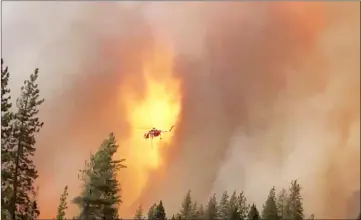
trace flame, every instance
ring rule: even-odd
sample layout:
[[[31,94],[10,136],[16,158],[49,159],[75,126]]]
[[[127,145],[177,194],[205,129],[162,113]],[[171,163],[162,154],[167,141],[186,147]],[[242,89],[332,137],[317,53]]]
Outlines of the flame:
[[[175,125],[180,111],[180,97],[179,92],[180,84],[178,80],[172,76],[173,60],[172,51],[167,47],[163,47],[157,46],[156,50],[146,55],[142,65],[142,73],[145,89],[145,95],[140,98],[137,95],[137,91],[132,87],[128,85],[122,85],[120,91],[121,99],[126,108],[126,117],[130,126],[131,131],[128,139],[125,144],[128,149],[126,156],[128,169],[127,167],[127,179],[122,181],[123,188],[127,188],[124,192],[123,196],[126,204],[130,205],[139,197],[143,188],[147,183],[149,172],[162,166],[162,159],[160,153],[162,147],[166,147],[170,142],[174,131],[162,135],[162,141],[157,138],[150,140],[144,140],[143,134],[153,127],[162,130],[169,130],[171,126]]]

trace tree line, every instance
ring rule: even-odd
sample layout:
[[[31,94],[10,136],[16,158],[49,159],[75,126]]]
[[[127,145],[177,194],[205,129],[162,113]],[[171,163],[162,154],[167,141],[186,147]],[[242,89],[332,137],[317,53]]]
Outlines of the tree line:
[[[276,196],[276,190],[273,186],[260,212],[254,203],[250,204],[248,203],[243,191],[238,194],[235,190],[230,196],[226,190],[221,196],[220,201],[217,201],[216,194],[213,194],[205,206],[194,201],[191,196],[191,191],[187,192],[180,207],[179,213],[172,215],[170,219],[174,220],[187,219],[212,220],[220,219],[223,220],[258,220],[262,219],[273,220],[289,219],[298,220],[304,219],[302,200],[300,192],[301,188],[297,180],[293,180],[288,190],[282,189]],[[138,220],[144,219],[157,220],[165,220],[167,217],[162,201],[157,204],[153,204],[145,215],[141,205],[136,212],[134,218]],[[313,214],[307,219],[314,219]]]
[[[12,106],[11,92],[8,86],[10,77],[9,69],[4,64],[1,58],[1,193],[1,218],[7,220],[34,220],[38,218],[40,213],[37,203],[37,192],[35,184],[38,174],[36,167],[32,159],[36,151],[36,136],[41,130],[43,123],[39,118],[39,108],[44,101],[41,97],[37,81],[39,74],[38,68],[34,70],[23,84],[20,95],[16,100],[16,105]],[[214,220],[218,219],[227,220],[254,220],[265,219],[274,220],[289,219],[300,220],[305,218],[302,202],[301,187],[295,179],[290,185],[289,189],[282,189],[276,196],[276,190],[273,186],[260,212],[255,204],[248,204],[244,193],[234,191],[230,196],[226,190],[218,202],[215,194],[211,197],[206,205],[199,204],[191,198],[191,190],[186,194],[180,207],[179,213],[167,217],[162,200],[154,204],[145,213],[142,206],[137,209],[133,219],[143,219],[158,220],[173,219],[195,219]],[[119,170],[126,167],[124,163],[125,159],[115,160],[113,156],[115,155],[119,146],[116,141],[114,134],[110,133],[97,150],[86,162],[84,168],[79,171],[78,177],[83,183],[81,193],[70,201],[79,207],[79,215],[72,219],[97,220],[108,220],[119,219],[118,209],[122,202],[120,185],[116,177]],[[65,186],[64,191],[61,196],[55,219],[60,220],[66,219],[66,211],[68,207],[68,186]],[[313,214],[308,218],[313,220]]]

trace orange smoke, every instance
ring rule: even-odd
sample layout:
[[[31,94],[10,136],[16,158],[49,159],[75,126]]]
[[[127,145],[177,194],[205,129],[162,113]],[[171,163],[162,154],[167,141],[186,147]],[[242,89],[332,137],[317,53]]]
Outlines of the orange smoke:
[[[288,25],[292,28],[295,33],[291,34],[298,35],[302,41],[303,46],[311,46],[306,49],[311,49],[311,47],[315,41],[316,37],[320,34],[325,27],[327,22],[325,15],[326,4],[323,2],[291,2],[273,2],[271,5],[273,14],[272,15],[281,19],[288,19],[283,23]],[[294,43],[299,43],[298,41]]]
[[[122,182],[124,190],[124,199],[126,207],[135,201],[140,195],[142,190],[147,182],[150,171],[160,167],[162,164],[162,159],[160,156],[160,148],[167,146],[171,139],[172,133],[167,133],[163,135],[160,143],[158,137],[153,140],[145,140],[142,135],[153,127],[163,130],[167,130],[172,126],[176,124],[180,108],[179,81],[172,76],[173,60],[173,54],[169,47],[156,47],[156,51],[152,51],[144,56],[144,60],[142,64],[142,72],[145,88],[145,93],[140,99],[137,95],[137,91],[128,84],[121,85],[119,91],[119,95],[122,106],[126,106],[126,118],[129,124],[131,131],[129,137],[125,142],[128,149],[126,156],[129,175],[127,175],[127,179]]]

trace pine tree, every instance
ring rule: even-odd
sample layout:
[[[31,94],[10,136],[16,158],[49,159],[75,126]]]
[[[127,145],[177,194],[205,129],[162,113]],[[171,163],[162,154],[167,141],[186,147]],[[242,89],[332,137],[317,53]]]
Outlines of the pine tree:
[[[311,214],[309,218],[309,220],[314,220],[314,214]]]
[[[205,215],[207,220],[213,220],[218,219],[218,206],[216,196],[216,194],[214,194],[210,199],[207,206]]]
[[[198,219],[199,215],[198,210],[198,206],[197,202],[192,202],[191,217],[191,219]]]
[[[238,202],[237,195],[236,191],[234,191],[231,196],[229,200],[229,216],[233,215],[235,211],[233,210],[236,210],[238,214],[239,213],[240,215],[238,208]]]
[[[205,217],[205,213],[203,205],[201,204],[198,209],[197,214],[198,212],[198,218],[200,219],[204,219]]]
[[[253,204],[250,209],[248,215],[247,219],[250,220],[259,220],[261,219],[258,211],[255,205],[256,204]]]
[[[37,116],[39,112],[38,108],[45,100],[39,98],[39,91],[37,83],[38,73],[38,69],[36,69],[33,74],[30,75],[30,79],[25,81],[23,86],[21,88],[21,95],[19,99],[17,99],[17,106],[18,110],[15,116],[15,120],[12,129],[14,141],[15,144],[11,152],[15,157],[15,163],[11,172],[13,174],[11,206],[11,215],[13,220],[28,218],[34,218],[33,214],[40,213],[37,209],[36,202],[31,201],[31,196],[35,196],[35,190],[33,184],[38,176],[36,168],[31,158],[34,154],[36,150],[35,145],[36,143],[35,136],[43,125]],[[32,203],[32,213],[26,213],[27,207]]]
[[[4,64],[3,59],[1,59],[1,215],[2,219],[10,219],[10,203],[12,194],[11,183],[11,179],[12,175],[11,171],[14,164],[14,158],[11,153],[13,145],[13,140],[11,122],[14,118],[14,114],[10,110],[12,106],[10,92],[8,85],[10,74],[8,71],[8,67],[5,67]]]
[[[149,209],[147,214],[148,220],[152,220],[156,219],[155,215],[157,206],[157,204],[153,204]]]
[[[302,198],[300,192],[301,188],[299,184],[298,185],[297,180],[295,180],[291,182],[291,185],[289,189],[289,195],[285,209],[285,218],[288,219],[297,220],[301,220],[304,218],[303,209]]]
[[[224,193],[222,195],[219,206],[219,218],[223,220],[226,220],[228,217],[230,208],[229,210],[229,196],[227,192],[228,191],[224,191]]]
[[[250,205],[248,204],[247,203],[247,198],[245,196],[243,190],[239,195],[237,199],[238,201],[238,210],[240,214],[242,219],[246,219],[248,215],[250,209]]]
[[[81,210],[80,214],[77,218],[76,216],[75,219],[93,220],[97,219],[101,215],[99,212],[98,207],[100,206],[95,206],[94,203],[99,197],[99,195],[95,195],[93,194],[91,188],[90,190],[90,186],[87,185],[80,196],[73,199],[73,203],[78,205],[78,206]]]
[[[275,187],[272,187],[270,191],[267,199],[263,207],[262,215],[262,219],[269,220],[279,220],[278,212],[276,204],[276,200]]]
[[[37,219],[40,214],[36,200],[34,200],[30,202],[30,205],[26,206],[25,211],[25,212],[29,214],[27,214],[27,219],[31,219],[33,220]]]
[[[62,194],[60,199],[60,203],[58,207],[56,220],[63,220],[67,219],[65,217],[65,212],[68,207],[67,206],[68,187],[69,186],[65,186],[63,194]]]
[[[230,220],[240,220],[242,219],[237,207],[232,207],[230,211],[230,214],[228,218]]]
[[[9,90],[8,85],[10,74],[8,70],[8,67],[5,67],[4,64],[3,59],[1,59],[1,134],[2,150],[4,142],[5,140],[5,144],[8,139],[8,137],[12,136],[10,124],[11,119],[13,118],[13,114],[10,110],[12,106],[10,92],[10,88]]]
[[[27,213],[27,219],[35,220],[40,214],[37,203],[38,187],[37,188],[35,192],[30,198],[30,202],[28,206],[25,206],[25,213]]]
[[[135,218],[136,220],[140,220],[143,219],[143,209],[141,204],[136,211],[134,219]]]
[[[126,167],[122,163],[126,159],[118,160],[113,160],[113,157],[119,147],[116,143],[113,133],[111,133],[108,138],[109,139],[104,140],[99,149],[95,154],[91,156],[90,162],[86,164],[86,168],[81,171],[81,178],[84,182],[84,189],[81,195],[73,199],[73,203],[77,204],[80,207],[81,211],[79,218],[88,220],[101,218],[104,219],[118,219],[118,205],[122,203],[120,192],[121,192],[116,175],[119,170]]]
[[[286,213],[285,209],[287,202],[288,195],[286,189],[282,189],[278,195],[277,204],[278,214],[281,219],[284,219],[286,217]]]
[[[191,195],[191,191],[189,190],[186,195],[182,203],[182,206],[180,211],[180,215],[182,219],[188,219],[192,218],[192,211],[193,211]]]
[[[164,220],[166,219],[166,215],[165,210],[163,206],[162,199],[159,204],[157,206],[155,210],[155,219],[160,220]]]

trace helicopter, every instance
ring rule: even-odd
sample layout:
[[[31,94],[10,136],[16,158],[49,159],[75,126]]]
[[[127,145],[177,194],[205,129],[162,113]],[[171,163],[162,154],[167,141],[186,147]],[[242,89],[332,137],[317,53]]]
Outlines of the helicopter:
[[[161,141],[162,137],[161,136],[162,133],[171,132],[172,130],[175,126],[172,126],[168,131],[164,130],[160,130],[155,128],[154,127],[144,134],[144,139],[151,139],[151,143],[153,147],[152,141],[153,139],[154,138],[159,137]]]
[[[159,137],[161,141],[161,138],[162,140],[161,135],[162,133],[171,132],[174,127],[173,125],[168,131],[160,130],[159,130],[155,128],[153,128],[144,134],[144,138],[147,139],[151,138],[152,139],[156,137]]]

